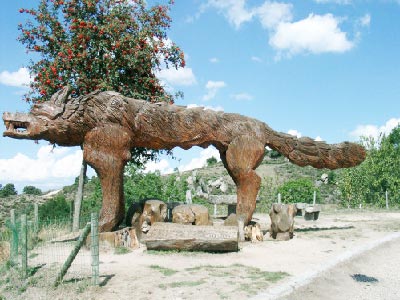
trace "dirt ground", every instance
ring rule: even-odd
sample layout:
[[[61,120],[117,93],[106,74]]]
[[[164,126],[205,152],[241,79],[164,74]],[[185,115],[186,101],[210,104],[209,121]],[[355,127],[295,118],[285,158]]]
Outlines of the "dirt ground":
[[[162,252],[148,251],[143,247],[125,254],[116,254],[114,250],[103,250],[100,254],[100,286],[92,287],[88,282],[67,282],[56,288],[46,288],[46,284],[38,283],[9,298],[10,293],[2,291],[4,299],[52,299],[94,299],[99,300],[122,299],[248,299],[290,281],[294,277],[317,269],[348,251],[400,231],[400,212],[379,212],[359,210],[335,210],[330,211],[322,211],[317,221],[306,221],[301,217],[295,218],[295,237],[289,241],[273,241],[266,232],[264,242],[254,243],[247,242],[241,243],[239,252],[222,254],[194,252]],[[254,219],[259,222],[265,231],[269,225],[269,215],[255,215]],[[40,276],[40,272],[37,272],[34,276]],[[368,265],[368,260],[362,262]]]

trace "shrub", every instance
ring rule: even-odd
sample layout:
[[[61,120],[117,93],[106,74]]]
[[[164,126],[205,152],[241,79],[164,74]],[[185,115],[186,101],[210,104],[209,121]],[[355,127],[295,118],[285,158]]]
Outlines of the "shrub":
[[[29,195],[41,195],[42,193],[42,191],[40,189],[33,186],[25,186],[23,189],[23,193]]]
[[[281,193],[282,201],[288,203],[295,203],[299,202],[312,203],[313,199],[313,194],[316,189],[315,188],[311,180],[306,178],[299,178],[301,179],[292,180],[288,181],[282,185],[278,187],[278,191],[276,192]],[[320,194],[318,189],[317,192],[317,202],[321,201],[320,200]]]

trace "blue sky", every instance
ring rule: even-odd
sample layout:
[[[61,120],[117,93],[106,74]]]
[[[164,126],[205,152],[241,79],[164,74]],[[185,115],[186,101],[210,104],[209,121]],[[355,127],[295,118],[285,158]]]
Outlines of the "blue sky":
[[[376,136],[381,132],[387,133],[400,122],[400,0],[314,0],[292,1],[198,0],[176,1],[171,13],[174,22],[167,36],[184,50],[187,63],[186,69],[161,71],[158,75],[170,89],[184,91],[185,98],[176,103],[182,105],[198,105],[238,113],[260,119],[276,130],[336,143],[346,140],[357,141],[360,135]],[[44,190],[53,189],[71,183],[78,174],[82,156],[78,148],[52,148],[46,141],[36,144],[31,141],[16,140],[0,137],[0,184],[14,183],[19,190],[26,185],[34,185]],[[35,0],[4,1],[0,14],[0,112],[28,111],[29,107],[21,98],[25,90],[23,84],[30,80],[25,68],[32,57],[25,53],[25,49],[16,39],[18,35],[17,24],[25,21],[26,16],[18,12],[19,8],[36,7],[39,1]],[[149,170],[159,169],[164,172],[177,167],[183,170],[201,166],[209,156],[217,154],[214,148],[205,149],[195,148],[188,151],[179,150],[173,151],[178,160],[171,160],[163,156],[159,162],[147,165]],[[0,131],[4,131],[4,125],[0,124]]]

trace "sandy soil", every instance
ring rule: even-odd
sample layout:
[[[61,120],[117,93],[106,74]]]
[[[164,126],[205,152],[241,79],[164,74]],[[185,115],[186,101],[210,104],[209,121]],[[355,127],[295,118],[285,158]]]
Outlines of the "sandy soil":
[[[351,249],[356,248],[392,233],[400,231],[400,212],[378,212],[354,211],[338,211],[322,212],[318,221],[305,221],[301,216],[295,219],[295,235],[292,240],[285,242],[273,241],[267,234],[264,242],[254,243],[246,242],[241,244],[240,252],[223,254],[203,253],[191,253],[151,252],[142,247],[129,253],[117,255],[114,250],[102,251],[100,255],[101,286],[93,287],[78,282],[67,282],[55,289],[47,288],[41,284],[29,288],[15,299],[94,299],[99,300],[122,299],[247,299],[289,281],[294,277],[314,270]],[[269,225],[269,217],[265,215],[255,215],[255,219],[266,229]]]

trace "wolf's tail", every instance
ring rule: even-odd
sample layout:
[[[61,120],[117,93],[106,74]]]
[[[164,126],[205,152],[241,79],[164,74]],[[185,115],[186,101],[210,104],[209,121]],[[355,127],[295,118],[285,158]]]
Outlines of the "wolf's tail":
[[[316,168],[325,168],[332,169],[353,167],[364,161],[366,154],[365,149],[360,145],[348,142],[343,142],[339,144],[328,144],[322,141],[316,141],[308,137],[304,137],[298,138],[292,135],[276,132],[272,130],[266,145],[284,155],[292,162],[300,166],[310,165]]]

